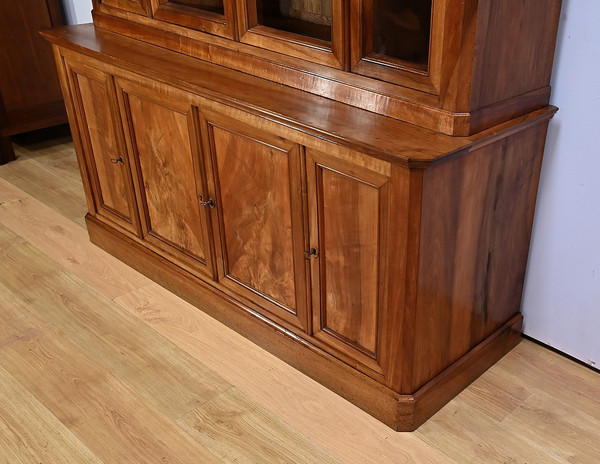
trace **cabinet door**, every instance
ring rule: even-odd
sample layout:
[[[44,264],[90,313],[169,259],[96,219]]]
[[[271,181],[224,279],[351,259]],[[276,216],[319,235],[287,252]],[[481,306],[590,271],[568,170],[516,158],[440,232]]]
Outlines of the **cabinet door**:
[[[67,63],[67,69],[74,109],[77,117],[77,129],[84,154],[86,171],[88,175],[94,212],[97,217],[118,225],[132,232],[138,232],[138,216],[134,198],[128,158],[123,140],[113,81],[110,75],[104,72],[87,66],[74,63]]]
[[[200,204],[200,197],[205,195],[203,176],[200,159],[197,111],[192,105],[192,97],[184,92],[149,82],[141,83],[120,79],[116,80],[126,133],[129,151],[135,168],[134,183],[140,212],[142,236],[150,247],[154,247],[171,256],[172,260],[181,266],[190,270],[212,275],[212,264],[207,223],[209,219],[206,211],[209,207]]]
[[[235,38],[236,29],[235,26],[235,11],[234,0],[151,0],[152,12],[153,17],[160,20],[199,30],[204,32],[229,38]]]
[[[219,217],[218,230],[220,237],[222,254],[218,268],[220,283],[258,304],[260,308],[304,330],[307,326],[307,301],[306,278],[307,268],[304,252],[305,239],[301,185],[301,150],[299,145],[261,130],[250,127],[214,114],[208,114],[206,123],[207,139],[207,151],[211,152],[216,208]]]
[[[307,168],[310,234],[310,246],[315,252],[311,260],[311,269],[313,304],[313,336],[354,360],[381,374],[379,340],[384,284],[389,194],[389,164],[357,154],[345,159],[307,150]]]

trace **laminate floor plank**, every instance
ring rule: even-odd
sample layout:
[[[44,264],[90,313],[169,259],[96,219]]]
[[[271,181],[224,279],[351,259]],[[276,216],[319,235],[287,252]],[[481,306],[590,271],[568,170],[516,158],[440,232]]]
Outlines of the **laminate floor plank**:
[[[28,241],[73,273],[103,293],[112,298],[148,284],[151,281],[98,248],[90,244],[87,232],[39,201],[4,180],[0,178],[0,223]]]
[[[599,439],[600,422],[582,410],[575,409],[561,401],[561,398],[552,397],[542,392],[537,392],[529,398],[503,421],[504,427],[518,433],[529,440],[531,446],[541,448],[546,453],[557,457],[571,464],[583,464],[600,463],[600,443]],[[544,437],[544,442],[540,442],[540,437]]]
[[[236,388],[232,388],[182,417],[178,422],[190,435],[217,455],[226,463],[236,463],[259,464],[267,463],[280,464],[309,464],[313,463],[330,464],[339,462],[317,447],[308,439],[250,399]]]
[[[87,350],[95,359],[135,390],[164,414],[174,419],[204,403],[230,387],[228,383],[193,357],[123,310],[112,301],[77,278],[62,270],[60,266],[27,243],[20,240],[6,250],[0,251],[0,272],[9,273],[11,269],[15,272],[10,280],[2,285],[11,295],[16,310],[25,307],[41,321],[49,322],[58,328],[83,350]],[[34,281],[29,281],[27,276],[33,274],[40,276]],[[8,318],[21,320],[18,313],[11,318],[7,307]]]
[[[192,306],[156,284],[151,285],[116,299],[119,304],[210,367],[270,413],[277,416],[337,459],[345,463],[456,463],[451,458],[420,440],[416,435],[397,433],[337,395]]]
[[[581,410],[600,421],[600,374],[584,367],[558,354],[527,341],[520,344],[519,349],[515,351],[509,362],[502,360],[494,366],[498,373],[509,384],[519,384],[527,388],[534,386],[535,390],[556,398],[559,403],[569,405],[576,410]],[[600,429],[597,435],[600,442]]]
[[[533,463],[546,464],[567,464],[567,461],[550,456],[544,450],[534,446],[519,433],[509,427],[502,427],[500,423],[488,417],[484,413],[474,409],[464,402],[461,395],[450,402],[415,432],[425,442],[444,452],[460,463],[511,464],[529,464]]]
[[[32,159],[18,159],[3,166],[0,176],[6,181],[20,188],[37,199],[42,199],[48,205],[66,218],[75,219],[84,216],[87,210],[87,204],[84,199],[81,181],[77,181],[70,177],[47,167]]]
[[[89,357],[56,328],[48,328],[0,348],[0,364],[23,385],[86,446],[106,464],[145,464],[169,462],[175,464],[217,463],[221,461],[199,444],[167,418],[146,403],[134,391]]]
[[[38,330],[49,325],[45,320],[41,318],[26,304],[15,298],[11,291],[0,282],[0,346],[12,341],[33,330]]]
[[[26,159],[33,160],[38,164],[45,167],[62,179],[66,177],[78,185],[82,186],[81,177],[76,157],[74,155],[74,148],[72,138],[66,135],[65,136],[49,139],[45,139],[34,141],[28,143],[18,142],[14,145],[18,160],[22,160]]]
[[[463,391],[461,395],[462,401],[470,407],[482,412],[496,421],[500,421],[506,417],[528,398],[535,390],[531,385],[513,381],[500,373],[498,369],[490,369],[472,383],[469,388]]]
[[[101,460],[96,456],[28,391],[4,369],[0,366],[0,464],[31,464],[35,463],[54,464],[102,464]]]

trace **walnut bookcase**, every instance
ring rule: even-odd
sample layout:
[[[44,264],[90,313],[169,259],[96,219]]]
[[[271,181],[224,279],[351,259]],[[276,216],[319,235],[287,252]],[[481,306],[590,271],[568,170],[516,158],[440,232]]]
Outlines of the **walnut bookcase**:
[[[522,317],[519,311],[547,125],[557,109],[548,106],[550,72],[561,1],[405,1],[392,4],[383,0],[330,1],[204,0],[95,0],[93,25],[66,27],[44,33],[54,49],[89,206],[87,221],[92,241],[216,317],[397,430],[413,430],[519,342]]]

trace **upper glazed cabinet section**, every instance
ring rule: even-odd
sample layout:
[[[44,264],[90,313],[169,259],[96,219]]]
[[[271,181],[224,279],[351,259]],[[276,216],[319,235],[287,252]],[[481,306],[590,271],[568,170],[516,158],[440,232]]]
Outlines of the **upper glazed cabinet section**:
[[[452,135],[468,135],[548,105],[550,90],[549,83],[562,0],[199,0],[94,0],[94,21],[97,26],[293,87]]]
[[[432,11],[432,0],[354,0],[351,5],[349,0],[96,0],[99,9],[119,14],[118,10],[145,16],[149,18],[235,40],[261,48],[337,68],[347,70],[393,82],[399,79],[393,72],[410,72],[428,76]]]

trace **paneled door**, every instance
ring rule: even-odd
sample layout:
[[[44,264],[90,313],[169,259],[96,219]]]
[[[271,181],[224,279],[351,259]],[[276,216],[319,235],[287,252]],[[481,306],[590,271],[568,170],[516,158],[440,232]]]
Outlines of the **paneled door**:
[[[84,154],[83,169],[86,173],[93,203],[90,208],[99,219],[113,223],[131,232],[137,233],[139,227],[137,210],[133,194],[133,189],[128,158],[123,138],[113,80],[109,73],[75,62],[66,62],[69,83],[73,97],[73,107],[79,123],[74,129],[74,137],[78,137]]]
[[[260,129],[208,112],[205,127],[206,150],[211,156],[213,188],[219,220],[215,227],[215,235],[220,235],[221,249],[218,267],[219,282],[257,304],[257,311],[265,311],[299,328],[306,330],[308,322],[307,297],[307,261],[305,257],[305,238],[301,181],[302,165],[301,161],[302,151],[299,145]]]
[[[347,159],[307,149],[307,186],[309,211],[311,262],[313,335],[326,344],[379,374],[383,373],[380,363],[381,320],[385,287],[385,248],[387,244],[387,226],[389,203],[389,164],[370,159],[352,152]]]
[[[143,240],[173,257],[173,261],[186,268],[212,276],[213,272],[209,230],[209,216],[207,211],[210,207],[207,201],[200,149],[200,143],[197,120],[197,110],[193,105],[193,97],[185,92],[169,87],[142,81],[138,82],[117,78],[117,86],[128,146],[134,166],[134,181],[141,218]]]

